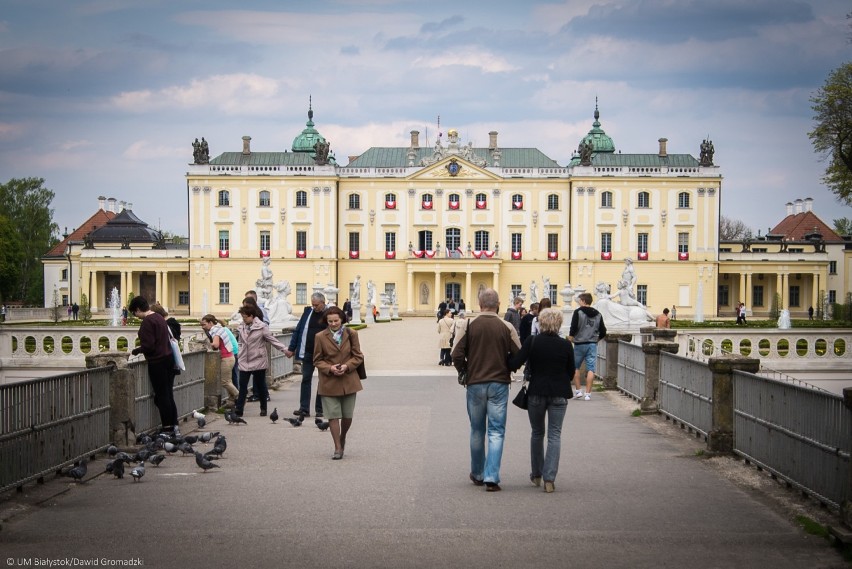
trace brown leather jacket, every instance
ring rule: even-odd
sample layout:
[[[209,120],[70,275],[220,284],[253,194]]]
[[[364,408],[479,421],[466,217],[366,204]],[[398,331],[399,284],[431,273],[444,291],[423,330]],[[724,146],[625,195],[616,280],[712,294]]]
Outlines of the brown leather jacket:
[[[490,382],[511,383],[511,375],[508,365],[508,358],[520,350],[520,342],[517,332],[512,324],[502,319],[497,313],[483,312],[474,319],[469,320],[462,336],[456,338],[452,354],[453,365],[457,370],[468,369],[468,385]]]
[[[356,369],[364,360],[357,332],[347,328],[343,332],[341,344],[337,345],[332,336],[332,331],[328,328],[316,333],[314,343],[313,362],[319,374],[318,394],[322,396],[344,396],[360,391],[363,387],[357,373]],[[345,364],[349,367],[346,374],[339,376],[330,373],[330,369],[337,364]]]

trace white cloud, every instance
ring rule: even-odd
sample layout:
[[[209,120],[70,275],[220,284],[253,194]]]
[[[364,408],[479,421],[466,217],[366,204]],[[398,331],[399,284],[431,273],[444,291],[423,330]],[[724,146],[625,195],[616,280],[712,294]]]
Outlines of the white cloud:
[[[123,157],[129,160],[136,160],[140,161],[161,159],[166,158],[173,158],[187,153],[186,149],[177,147],[154,144],[146,140],[142,140],[132,143],[122,154]]]
[[[59,148],[63,151],[69,151],[74,150],[80,148],[84,148],[92,146],[92,141],[84,140],[68,140],[63,142],[59,144]]]
[[[432,55],[425,57],[418,57],[412,63],[413,67],[439,68],[456,65],[479,68],[486,73],[495,73],[512,72],[520,69],[516,66],[511,64],[507,60],[477,46],[462,46],[440,54]]]

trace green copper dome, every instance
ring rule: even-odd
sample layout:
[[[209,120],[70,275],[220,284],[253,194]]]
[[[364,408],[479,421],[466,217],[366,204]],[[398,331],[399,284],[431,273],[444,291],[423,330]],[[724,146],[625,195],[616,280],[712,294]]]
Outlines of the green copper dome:
[[[314,146],[319,142],[326,142],[325,138],[314,128],[313,113],[310,102],[309,104],[308,119],[306,124],[306,128],[294,139],[292,147],[292,152],[315,152]]]
[[[597,101],[594,116],[593,127],[586,136],[581,140],[582,144],[590,140],[593,146],[593,153],[615,153],[615,147],[612,139],[601,128],[601,124],[599,120],[600,114],[598,108]]]

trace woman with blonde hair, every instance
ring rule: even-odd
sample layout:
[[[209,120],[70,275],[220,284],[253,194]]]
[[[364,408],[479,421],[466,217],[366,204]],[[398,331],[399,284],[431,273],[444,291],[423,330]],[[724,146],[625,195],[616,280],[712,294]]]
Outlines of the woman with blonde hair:
[[[539,313],[538,318],[540,333],[527,338],[519,352],[509,359],[509,368],[515,370],[525,363],[529,369],[528,402],[528,414],[531,427],[531,465],[530,480],[537,487],[544,481],[544,491],[551,494],[555,489],[555,480],[559,466],[562,426],[567,406],[567,400],[573,397],[572,380],[575,369],[573,345],[558,335],[563,321],[561,312],[553,308],[547,308]],[[547,444],[546,453],[544,448],[545,418],[547,418]]]
[[[207,314],[201,318],[200,324],[202,328],[207,334],[210,339],[213,348],[218,350],[220,354],[220,366],[219,377],[221,385],[228,394],[228,399],[225,405],[232,408],[235,404],[239,393],[232,380],[232,374],[235,363],[235,353],[239,350],[232,340],[232,336],[227,332],[215,316],[211,314]]]

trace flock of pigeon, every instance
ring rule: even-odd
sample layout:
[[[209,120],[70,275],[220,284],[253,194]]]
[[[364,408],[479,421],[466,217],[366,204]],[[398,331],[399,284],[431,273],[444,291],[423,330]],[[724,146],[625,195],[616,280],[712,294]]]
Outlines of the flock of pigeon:
[[[135,482],[141,481],[145,474],[145,462],[157,467],[170,455],[179,452],[184,456],[191,454],[195,456],[196,464],[204,473],[220,466],[212,461],[220,459],[227,448],[226,437],[218,431],[182,436],[164,432],[153,437],[144,433],[137,436],[136,444],[143,447],[133,454],[121,451],[114,445],[107,447],[107,453],[110,458],[104,470],[119,479],[123,479],[126,472],[126,465],[137,464],[128,472]],[[85,456],[73,466],[60,473],[81,484],[88,470]],[[247,424],[246,420],[229,410],[223,415],[229,425]],[[199,428],[206,427],[206,416],[198,411],[192,411]],[[203,454],[192,446],[198,443],[208,444],[213,441],[213,448]],[[301,427],[305,416],[284,419],[295,427]],[[329,429],[329,423],[317,417],[314,424],[322,431]],[[276,407],[269,416],[273,424],[280,420]]]

